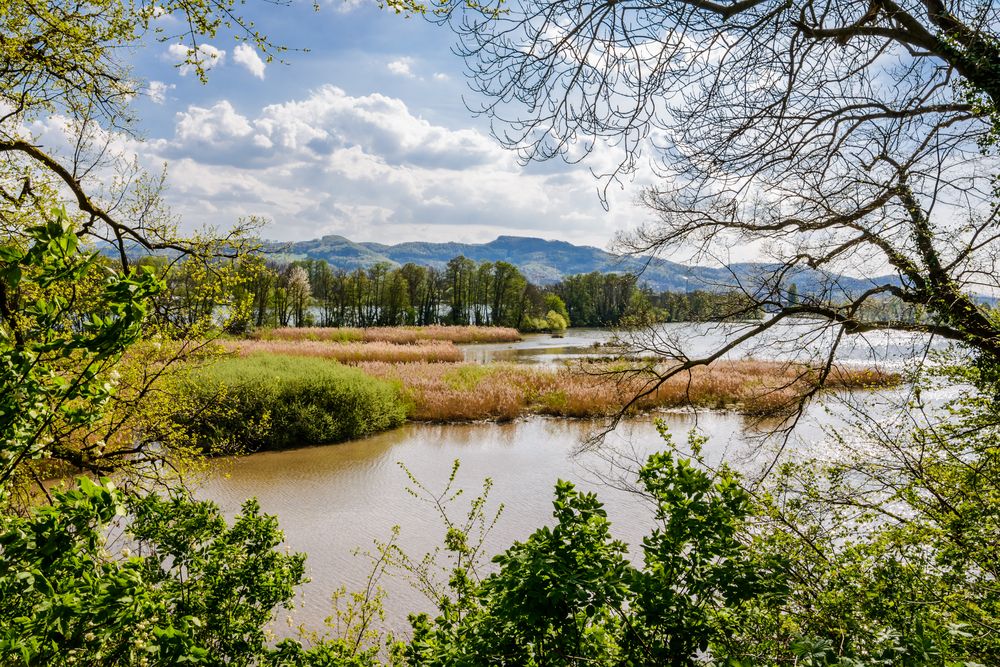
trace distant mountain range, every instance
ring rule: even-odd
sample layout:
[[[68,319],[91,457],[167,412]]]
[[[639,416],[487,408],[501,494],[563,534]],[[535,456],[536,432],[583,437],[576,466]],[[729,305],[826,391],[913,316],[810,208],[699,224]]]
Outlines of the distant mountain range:
[[[589,272],[641,274],[640,281],[659,291],[690,291],[696,289],[718,289],[737,284],[759,284],[762,277],[770,276],[780,265],[763,263],[739,263],[723,267],[690,266],[654,257],[616,255],[592,246],[579,246],[567,242],[528,237],[503,236],[483,244],[408,242],[392,245],[369,242],[354,242],[342,236],[332,235],[313,240],[284,243],[268,242],[265,249],[283,260],[324,259],[333,267],[349,271],[382,262],[397,266],[410,262],[441,269],[454,257],[461,255],[476,261],[506,261],[516,266],[529,280],[538,284],[551,284],[569,275]],[[815,293],[834,281],[843,292],[856,293],[893,278],[858,279],[844,276],[833,276],[816,271],[802,270],[785,280],[789,284],[794,282],[800,294]]]

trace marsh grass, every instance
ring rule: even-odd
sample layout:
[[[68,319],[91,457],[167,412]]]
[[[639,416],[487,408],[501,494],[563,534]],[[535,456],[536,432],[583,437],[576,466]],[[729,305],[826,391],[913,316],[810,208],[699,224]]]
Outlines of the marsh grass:
[[[521,336],[517,329],[504,327],[428,325],[430,326],[418,326],[354,328],[312,327],[263,329],[254,334],[254,338],[260,340],[289,341],[322,341],[342,343],[371,343],[380,342],[401,345],[410,345],[426,341],[443,341],[457,344],[478,343],[494,343],[513,342],[521,340]]]
[[[174,421],[187,430],[191,441],[214,453],[246,452],[339,442],[360,437],[399,426],[405,419],[408,408],[396,383],[374,378],[357,369],[324,359],[270,354],[258,354],[253,356],[228,358],[196,370],[185,381],[187,394],[195,400],[186,402],[196,408],[182,410],[174,415]]]
[[[365,361],[374,361],[396,363],[427,362],[458,362],[464,359],[462,351],[451,341],[427,340],[406,344],[393,343],[385,341],[367,342],[336,342],[332,340],[275,340],[237,340],[225,341],[221,344],[229,351],[242,356],[265,354],[306,357],[317,357],[347,364],[354,364]]]
[[[649,375],[608,375],[606,367],[592,367],[588,373],[566,368],[550,369],[511,364],[454,364],[361,362],[358,368],[373,376],[398,382],[411,403],[409,418],[425,421],[507,420],[531,413],[580,418],[606,416],[616,412],[633,397],[651,386]],[[747,361],[725,361],[676,376],[633,405],[636,411],[690,406],[737,410],[745,414],[764,416],[780,414],[816,385],[817,375],[806,367],[775,362]],[[870,369],[836,367],[826,381],[828,389],[869,389],[898,383],[898,376]]]

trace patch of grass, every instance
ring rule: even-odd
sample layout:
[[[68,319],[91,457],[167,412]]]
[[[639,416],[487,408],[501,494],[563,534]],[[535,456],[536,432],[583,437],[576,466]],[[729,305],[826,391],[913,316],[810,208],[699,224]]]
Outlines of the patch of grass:
[[[338,442],[364,436],[401,425],[406,416],[407,406],[401,395],[399,384],[374,378],[357,369],[322,359],[281,355],[256,354],[251,356],[225,359],[195,371],[184,381],[183,389],[195,400],[187,402],[198,407],[173,416],[175,420],[187,432],[193,442],[212,452],[250,452]]]
[[[417,326],[354,328],[314,327],[261,329],[252,336],[259,340],[352,342],[382,342],[400,345],[414,344],[423,341],[445,341],[458,344],[475,343],[495,343],[521,341],[521,336],[517,329],[504,327],[430,325]]]
[[[496,371],[497,366],[485,364],[460,364],[449,367],[442,376],[443,382],[451,389],[459,391],[474,391],[482,381],[491,375]]]
[[[397,363],[405,363],[421,361],[434,362],[457,362],[465,358],[462,352],[454,343],[447,341],[423,341],[412,344],[401,344],[386,342],[336,342],[329,340],[316,340],[300,339],[276,340],[255,340],[223,341],[223,346],[228,350],[243,356],[262,354],[274,354],[290,356],[317,357],[338,361],[347,364],[354,364],[364,361],[379,361]]]

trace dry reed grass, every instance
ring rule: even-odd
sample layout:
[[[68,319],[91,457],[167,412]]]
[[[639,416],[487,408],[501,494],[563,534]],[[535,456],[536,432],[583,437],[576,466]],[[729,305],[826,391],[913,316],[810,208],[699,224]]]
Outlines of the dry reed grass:
[[[508,420],[531,413],[567,417],[598,417],[615,413],[631,398],[650,386],[648,377],[580,373],[569,369],[547,369],[511,364],[488,365],[415,363],[401,364],[367,361],[359,364],[359,368],[373,376],[399,382],[412,404],[410,419],[426,421]],[[725,361],[673,377],[634,405],[635,410],[692,406],[714,408],[734,408],[744,413],[763,416],[779,414],[815,385],[816,373],[804,367],[772,362],[748,361]],[[899,381],[898,376],[870,369],[840,367],[833,370],[825,385],[832,389],[865,389],[894,384]]]
[[[462,351],[449,341],[423,341],[413,344],[396,344],[382,341],[376,342],[341,342],[302,340],[242,340],[223,342],[223,346],[229,351],[245,356],[258,353],[327,358],[348,364],[370,361],[398,363],[429,362],[433,363],[461,361],[464,357]]]
[[[521,335],[516,329],[505,327],[431,325],[423,326],[352,328],[313,327],[264,329],[257,332],[253,337],[260,340],[306,341],[361,342],[383,342],[397,344],[414,344],[426,341],[446,341],[458,344],[475,343],[501,343],[521,340]]]

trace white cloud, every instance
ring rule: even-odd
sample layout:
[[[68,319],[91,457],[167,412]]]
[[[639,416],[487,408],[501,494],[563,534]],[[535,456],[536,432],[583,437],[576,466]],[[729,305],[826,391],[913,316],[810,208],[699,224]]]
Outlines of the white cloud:
[[[274,220],[264,236],[281,240],[308,239],[327,234],[342,234],[357,241],[487,241],[501,234],[532,235],[604,246],[616,230],[636,224],[648,215],[631,205],[635,190],[616,195],[611,215],[600,209],[595,182],[585,168],[552,163],[526,169],[484,133],[472,128],[450,128],[418,116],[401,100],[381,94],[353,96],[334,86],[324,86],[298,99],[259,108],[241,108],[226,100],[208,105],[192,105],[176,114],[173,135],[141,142],[123,133],[106,133],[113,152],[154,172],[166,161],[169,165],[166,198],[186,231],[209,225],[225,228],[242,216],[259,215]],[[66,139],[65,119],[51,118],[28,129],[39,144],[73,151]]]
[[[633,191],[616,198],[623,203],[611,216],[600,208],[594,181],[586,169],[551,163],[543,168],[523,169],[487,135],[471,128],[451,129],[417,116],[399,99],[380,94],[353,96],[334,86],[324,86],[299,99],[245,111],[225,100],[210,106],[192,106],[177,115],[174,137],[150,142],[151,159],[170,161],[170,198],[176,211],[191,227],[201,224],[226,225],[244,215],[263,215],[276,221],[266,236],[281,239],[306,239],[333,232],[360,240],[487,240],[501,234],[559,237],[604,245],[617,228],[634,224],[642,217],[631,204]]]
[[[190,106],[186,112],[177,113],[176,135],[177,139],[186,143],[190,142],[216,144],[232,140],[243,140],[251,134],[253,129],[248,119],[237,112],[230,102],[224,100],[208,108]]]
[[[168,91],[175,88],[175,84],[170,84],[160,81],[153,80],[149,82],[146,91],[146,93],[151,101],[156,104],[161,105],[165,103]]]
[[[263,80],[265,75],[265,64],[254,48],[247,44],[241,43],[234,48],[233,55],[233,61],[242,66],[251,74],[257,78]]]
[[[195,64],[199,65],[206,71],[222,65],[225,61],[226,51],[217,48],[210,44],[201,44],[196,49],[192,49],[182,44],[170,44],[166,53],[168,58],[179,65],[180,74],[184,76],[195,70]]]
[[[416,78],[416,75],[412,72],[413,59],[409,57],[401,57],[388,63],[387,67],[391,73],[408,78]]]
[[[440,72],[433,73],[433,79],[439,81],[448,81],[452,78],[448,75]]]
[[[368,4],[376,4],[368,0],[322,0],[323,5],[332,7],[334,11],[340,14],[344,14],[349,13],[361,6]]]

